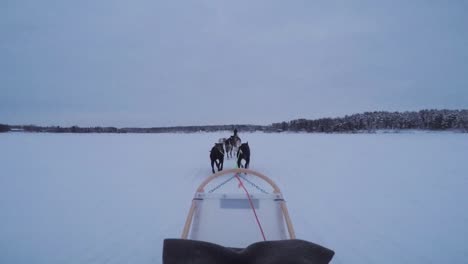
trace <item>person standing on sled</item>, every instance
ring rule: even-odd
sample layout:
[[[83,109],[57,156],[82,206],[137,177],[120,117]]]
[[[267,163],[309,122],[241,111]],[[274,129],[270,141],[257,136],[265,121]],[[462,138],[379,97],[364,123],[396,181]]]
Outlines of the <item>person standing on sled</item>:
[[[239,143],[239,146],[241,141],[241,140],[239,136],[238,135],[238,130],[236,129],[234,129],[234,135],[230,137],[231,139],[232,141],[233,139],[233,143]]]
[[[229,138],[230,142],[233,147],[233,151],[234,151],[236,156],[238,155],[238,151],[241,144],[241,140],[239,136],[238,135],[238,131],[236,127],[234,130],[234,135]]]

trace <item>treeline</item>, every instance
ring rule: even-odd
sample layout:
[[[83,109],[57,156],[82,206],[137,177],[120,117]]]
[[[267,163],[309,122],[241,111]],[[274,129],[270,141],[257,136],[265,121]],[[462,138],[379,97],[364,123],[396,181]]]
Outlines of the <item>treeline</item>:
[[[271,126],[277,131],[296,131],[333,133],[334,132],[354,132],[365,131],[370,132],[378,130],[401,130],[408,129],[431,130],[456,130],[468,132],[468,110],[422,110],[417,112],[389,112],[383,111],[373,112],[369,112],[336,118],[324,118],[312,120],[302,119],[293,120],[288,122],[275,123]]]
[[[208,132],[213,132],[230,130],[231,131],[237,128],[238,130],[250,132],[259,131],[263,131],[268,128],[266,126],[252,125],[213,125],[209,126],[184,126],[164,127],[142,128],[124,128],[120,129],[126,133],[174,133],[181,132],[185,133]]]
[[[184,133],[211,132],[231,130],[235,128],[244,131],[262,131],[266,129],[266,126],[250,125],[223,125],[201,126],[185,126],[163,127],[139,128],[132,128],[134,127],[127,128],[105,127],[84,127],[74,126],[70,127],[50,126],[45,127],[33,125],[26,125],[22,126],[5,126],[10,130],[14,131],[37,132],[60,133]]]
[[[9,126],[4,124],[0,124],[0,132],[6,132],[10,131],[10,127]]]
[[[0,132],[16,131],[35,132],[64,133],[190,133],[201,132],[232,131],[236,127],[239,131],[250,132],[258,131],[269,132],[276,132],[289,131],[298,132],[302,131],[307,132],[346,133],[369,132],[380,130],[401,130],[408,129],[431,130],[455,130],[464,132],[468,132],[468,110],[423,110],[416,112],[388,112],[384,111],[374,112],[369,112],[336,118],[324,118],[311,120],[305,119],[298,119],[287,122],[275,123],[269,126],[251,125],[222,125],[200,126],[183,126],[140,128],[92,127],[85,127],[73,126],[69,127],[51,126],[44,127],[35,125],[15,126],[9,126],[4,124],[0,124]]]

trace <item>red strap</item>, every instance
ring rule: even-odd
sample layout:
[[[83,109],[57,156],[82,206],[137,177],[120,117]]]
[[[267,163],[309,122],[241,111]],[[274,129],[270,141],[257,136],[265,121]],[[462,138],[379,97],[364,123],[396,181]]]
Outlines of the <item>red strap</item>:
[[[257,223],[264,241],[266,241],[266,238],[264,232],[257,215],[252,201],[250,195],[245,187],[242,182],[237,173],[235,176],[238,179],[239,183],[239,187],[242,187],[244,190],[248,198],[250,205],[252,209]]]

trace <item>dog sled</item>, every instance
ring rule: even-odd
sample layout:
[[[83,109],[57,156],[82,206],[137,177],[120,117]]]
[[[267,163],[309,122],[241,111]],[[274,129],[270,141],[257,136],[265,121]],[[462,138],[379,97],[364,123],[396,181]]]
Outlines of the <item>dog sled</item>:
[[[247,169],[230,169],[213,174],[201,183],[194,196],[180,239],[165,239],[163,249],[163,264],[176,264],[195,263],[203,264],[238,263],[273,264],[280,263],[325,264],[330,262],[334,254],[332,250],[305,240],[297,239],[294,230],[285,201],[279,187],[268,177],[258,172]]]

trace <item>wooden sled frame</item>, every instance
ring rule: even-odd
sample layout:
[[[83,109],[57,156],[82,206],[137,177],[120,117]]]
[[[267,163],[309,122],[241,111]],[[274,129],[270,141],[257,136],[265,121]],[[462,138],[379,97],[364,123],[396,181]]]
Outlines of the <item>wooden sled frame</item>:
[[[237,174],[244,173],[256,176],[267,182],[273,188],[273,192],[277,194],[281,194],[280,190],[276,183],[268,177],[258,172],[252,170],[241,168],[231,169],[217,172],[206,179],[200,185],[197,189],[197,193],[203,193],[206,185],[216,178],[228,174]],[[285,201],[279,201],[280,205],[287,227],[290,239],[294,239],[296,238],[294,230]],[[193,200],[185,223],[181,239],[187,239],[189,234],[190,229],[195,211],[196,207],[196,203],[195,200]]]

